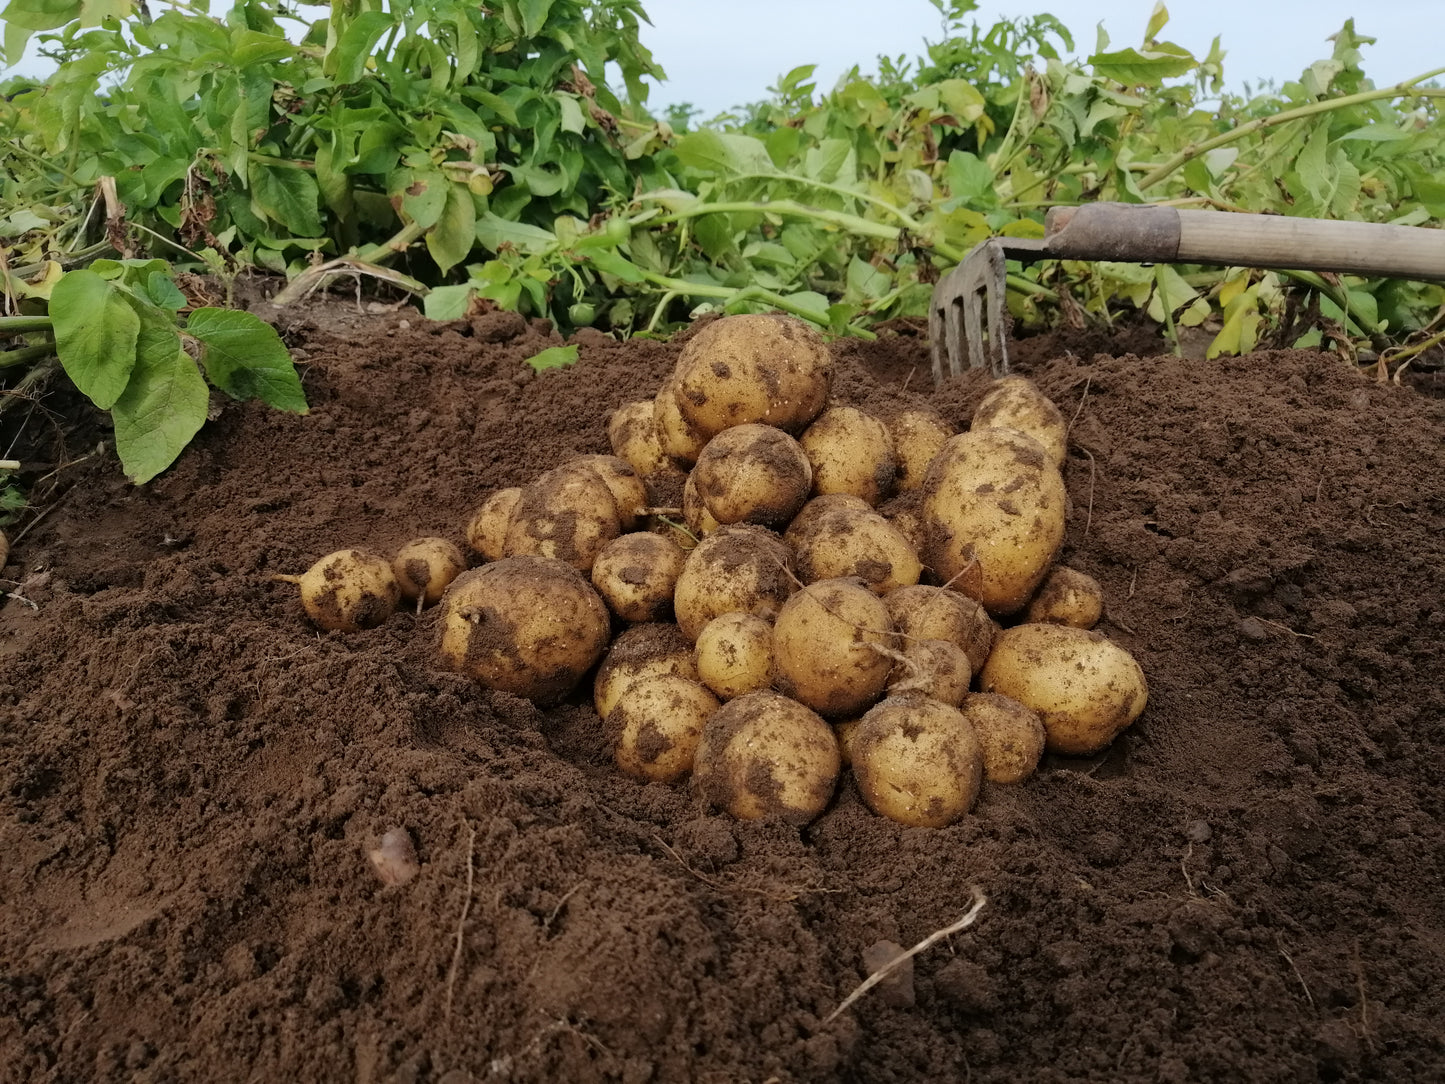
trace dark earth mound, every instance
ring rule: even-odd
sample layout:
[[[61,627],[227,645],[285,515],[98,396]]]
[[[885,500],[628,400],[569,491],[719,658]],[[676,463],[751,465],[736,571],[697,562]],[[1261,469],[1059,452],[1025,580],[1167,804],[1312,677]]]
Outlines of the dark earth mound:
[[[11,555],[0,627],[0,1077],[28,1081],[949,1081],[1445,1080],[1445,409],[1411,390],[1375,384],[1325,354],[1275,352],[1212,362],[1101,355],[1084,338],[1023,342],[1020,363],[1074,420],[1067,478],[1074,505],[1065,560],[1102,580],[1110,599],[1103,629],[1137,655],[1152,685],[1148,711],[1104,757],[1052,760],[1026,785],[987,787],[974,813],[947,830],[906,829],[870,814],[846,780],[829,812],[807,830],[735,822],[702,806],[687,787],[643,786],[619,776],[586,695],[545,712],[442,672],[433,659],[436,610],[357,634],[318,634],[304,621],[294,588],[271,580],[350,544],[388,553],[413,535],[461,536],[471,512],[492,489],[522,483],[573,453],[606,451],[606,412],[654,392],[678,345],[583,335],[577,365],[533,376],[522,359],[559,340],[545,326],[500,313],[450,325],[323,302],[274,317],[304,362],[309,418],[228,403],[174,468],[143,490],[124,484],[114,463],[91,464]],[[840,400],[872,406],[929,393],[927,342],[905,327],[872,344],[838,343]],[[871,992],[831,1024],[822,1021],[863,979],[862,953],[882,939],[908,946],[960,918],[976,885],[988,898],[977,924],[918,955],[913,982]],[[406,886],[383,887],[365,854],[394,825],[411,833],[423,870]],[[928,398],[962,426],[983,382],[961,378]]]

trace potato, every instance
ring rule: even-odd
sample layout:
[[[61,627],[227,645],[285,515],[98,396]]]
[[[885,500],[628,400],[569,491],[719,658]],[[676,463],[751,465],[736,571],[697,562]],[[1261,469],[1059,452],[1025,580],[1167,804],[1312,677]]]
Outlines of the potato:
[[[742,820],[779,820],[799,826],[809,823],[824,811],[833,796],[841,766],[838,742],[830,726],[818,715],[797,702],[771,691],[759,691],[735,698],[718,709],[707,722],[694,761],[694,780],[700,794],[709,802]]]
[[[567,461],[563,466],[581,466],[596,472],[612,494],[618,515],[620,529],[625,533],[637,530],[650,503],[647,487],[640,475],[626,460],[616,456],[597,454],[577,456]]]
[[[897,466],[896,487],[899,492],[909,492],[921,489],[929,466],[938,452],[954,434],[954,428],[936,411],[925,406],[901,410],[888,421],[888,429],[893,444]]]
[[[692,770],[696,751],[707,720],[720,706],[719,700],[701,684],[676,675],[657,675],[637,680],[629,685],[617,701],[607,721],[617,729],[614,756],[617,766],[626,774],[645,781],[672,783]]]
[[[1067,440],[1067,426],[1058,407],[1042,393],[1032,381],[1022,375],[1011,375],[996,380],[976,408],[970,426],[970,432],[988,428],[1008,428],[1023,432],[1038,441],[1045,449],[1050,462],[1060,468],[1066,460]]]
[[[849,766],[852,762],[852,752],[857,733],[863,717],[857,717],[833,722],[834,733],[839,743],[842,765]]]
[[[407,542],[392,559],[392,570],[404,598],[417,602],[418,608],[438,602],[447,587],[467,566],[459,549],[447,539],[436,537],[424,537]]]
[[[676,477],[680,480],[682,473],[673,460],[663,449],[658,432],[654,400],[639,400],[625,403],[610,415],[607,428],[609,443],[615,455],[625,460],[644,478],[651,476]]]
[[[674,623],[650,623],[632,626],[620,633],[612,643],[596,674],[593,687],[594,705],[599,717],[606,720],[623,692],[636,680],[659,675],[673,675],[696,681],[698,676],[691,643]]]
[[[591,570],[591,582],[615,615],[627,622],[646,622],[663,620],[671,615],[675,585],[686,559],[686,553],[667,537],[647,532],[623,534],[607,544],[598,555]]]
[[[981,670],[991,650],[998,627],[979,603],[953,590],[925,585],[900,588],[884,596],[884,602],[903,643],[925,640],[945,640],[957,644],[967,655],[973,674]]]
[[[772,658],[772,625],[762,617],[745,613],[725,613],[708,622],[699,633],[695,648],[695,655],[699,680],[724,701],[767,688],[771,682]]]
[[[1104,603],[1102,586],[1094,578],[1082,572],[1062,566],[1056,566],[1047,575],[1030,602],[1025,614],[1025,622],[1062,624],[1084,629],[1091,629],[1102,616]]]
[[[926,551],[927,533],[922,516],[922,497],[920,491],[914,490],[895,497],[881,505],[877,510],[909,544],[915,554],[921,557]]]
[[[925,480],[923,513],[929,539],[924,562],[944,581],[980,601],[995,616],[1010,614],[1022,609],[1051,566],[1063,542],[1067,497],[1062,477],[1038,441],[1013,429],[983,429],[962,433],[950,439],[936,457]]]
[[[402,592],[389,562],[384,558],[355,549],[342,549],[327,555],[316,562],[301,576],[275,576],[275,580],[299,585],[303,608],[312,622],[321,629],[349,631],[373,628],[381,624],[396,611]]]
[[[917,695],[884,699],[864,716],[852,741],[852,770],[865,803],[876,813],[909,826],[944,827],[970,811],[981,789],[983,758],[979,740],[965,717],[954,707]]]
[[[678,624],[690,641],[695,641],[705,625],[714,618],[728,612],[750,613],[771,619],[796,588],[791,569],[791,551],[777,535],[761,527],[738,525],[723,527],[705,538],[689,553],[674,593],[674,610]]]
[[[1034,773],[1044,752],[1046,736],[1043,722],[1035,711],[1006,696],[994,693],[969,694],[961,706],[961,711],[973,727],[981,743],[985,777],[989,782],[1007,784],[1022,782]]]
[[[808,585],[792,596],[778,613],[773,630],[774,685],[782,692],[825,716],[843,716],[859,713],[881,695],[893,663],[891,656],[895,637],[886,606],[857,579],[834,579]]]
[[[524,488],[511,518],[504,544],[504,556],[538,556],[561,560],[582,572],[589,571],[602,548],[621,534],[621,524],[612,492],[600,476],[588,467],[575,465],[556,468],[543,474]]]
[[[899,696],[914,692],[957,708],[967,695],[972,675],[968,656],[956,643],[944,640],[917,640],[906,644],[889,677],[886,688],[889,696]]]
[[[805,505],[786,530],[783,539],[793,547],[797,574],[804,583],[843,577],[856,577],[878,595],[917,582],[923,570],[916,552],[903,535],[859,497],[842,494],[819,495]]]
[[[803,433],[798,440],[813,468],[813,494],[851,494],[874,506],[892,489],[897,470],[892,438],[883,423],[876,418],[852,407],[832,407],[823,411]]]
[[[522,487],[509,487],[495,492],[486,499],[473,517],[467,528],[467,540],[470,547],[488,561],[495,561],[504,556],[505,540],[512,516],[522,495]]]
[[[668,381],[658,392],[654,400],[654,418],[659,444],[663,452],[678,466],[691,466],[696,460],[708,438],[691,425],[682,413],[676,396],[674,382]]]
[[[610,622],[605,604],[578,572],[562,561],[545,557],[521,556],[505,558],[460,575],[444,594],[440,654],[452,668],[486,686],[548,705],[561,700],[596,662],[609,642]]]
[[[707,509],[698,493],[695,476],[689,473],[683,491],[683,499],[682,506],[684,519],[688,527],[699,541],[706,535],[715,532],[721,524],[717,520]]]
[[[706,440],[730,427],[750,423],[765,423],[797,434],[823,410],[831,388],[833,364],[824,339],[809,325],[789,315],[731,315],[708,323],[683,345],[672,379],[677,405],[686,421]]]
[[[798,442],[779,429],[763,424],[743,424],[731,427],[714,437],[701,452],[689,478],[704,506],[719,524],[752,523],[780,530],[788,524],[807,500],[812,484],[812,467]]]
[[[1022,624],[1001,632],[980,677],[981,690],[1007,696],[1036,711],[1043,721],[1048,751],[1080,755],[1098,752],[1138,718],[1147,701],[1147,684],[1141,668],[1132,655],[1097,632],[1051,624]]]

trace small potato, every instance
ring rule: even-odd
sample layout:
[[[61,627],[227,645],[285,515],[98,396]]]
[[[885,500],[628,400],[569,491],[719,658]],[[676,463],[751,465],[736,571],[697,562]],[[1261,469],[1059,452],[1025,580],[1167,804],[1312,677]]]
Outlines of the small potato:
[[[888,430],[878,419],[852,407],[832,407],[823,411],[803,433],[799,441],[812,467],[814,495],[847,494],[855,496],[874,506],[891,490],[897,471],[893,442]]]
[[[683,347],[673,374],[676,401],[684,418],[703,438],[712,438],[731,426],[757,422],[798,433],[822,411],[831,389],[833,363],[824,339],[809,325],[789,315],[730,315],[713,321],[694,334]]]
[[[436,537],[424,537],[407,542],[393,558],[392,569],[403,597],[418,603],[418,611],[422,606],[433,604],[439,600],[447,587],[467,566],[459,549],[447,539]]]
[[[648,532],[623,534],[607,544],[598,555],[591,570],[591,582],[615,615],[627,622],[646,622],[663,620],[671,615],[675,585],[686,559],[686,553],[666,537]]]
[[[713,693],[725,700],[768,688],[771,682],[772,658],[772,625],[762,617],[745,613],[727,613],[714,618],[703,627],[697,639],[695,653],[699,678]]]
[[[707,722],[694,761],[694,780],[700,794],[709,802],[742,820],[780,820],[800,827],[814,820],[830,803],[841,767],[838,743],[831,727],[817,714],[793,700],[770,691],[759,691],[735,698],[718,709]]]
[[[792,520],[808,497],[812,483],[812,467],[798,442],[778,428],[760,424],[744,424],[730,427],[710,440],[699,456],[690,477],[704,506],[719,524],[751,523],[780,530]]]
[[[1141,668],[1131,654],[1099,633],[1063,625],[1023,623],[1001,633],[982,672],[980,684],[983,691],[1002,694],[1039,713],[1047,735],[1046,748],[1053,752],[1082,755],[1098,752],[1138,718],[1147,703],[1147,684]]]
[[[1038,441],[1014,429],[983,428],[954,436],[938,453],[925,480],[923,512],[929,541],[924,561],[940,579],[979,601],[995,616],[1010,614],[1022,609],[1051,566],[1064,540],[1067,495],[1060,473]]]
[[[637,531],[645,511],[650,505],[648,490],[640,474],[626,460],[616,456],[593,454],[579,456],[567,461],[563,466],[581,466],[596,472],[612,494],[618,515],[620,529],[624,532]]]
[[[626,403],[613,412],[608,421],[608,433],[609,443],[615,455],[625,460],[644,478],[655,475],[680,478],[682,473],[673,460],[663,449],[657,432],[655,400],[639,400]]]
[[[610,620],[605,604],[583,577],[564,562],[549,558],[526,556],[505,558],[458,576],[444,595],[440,654],[453,669],[491,688],[521,696],[545,706],[561,700],[599,659],[610,636]]]
[[[1043,723],[1036,712],[1008,697],[993,693],[970,694],[961,706],[962,713],[972,725],[981,743],[985,776],[989,782],[1007,784],[1022,782],[1034,773],[1044,752],[1046,736]]]
[[[891,656],[895,636],[886,605],[856,579],[834,579],[808,585],[792,596],[778,613],[773,630],[774,683],[780,691],[821,714],[834,717],[860,713],[881,695],[893,664]]]
[[[635,681],[657,675],[673,675],[696,681],[698,676],[691,643],[674,623],[651,623],[632,626],[620,633],[612,643],[596,674],[593,688],[595,708],[600,719],[606,720],[623,692]]]
[[[612,491],[593,469],[576,465],[559,467],[545,473],[523,489],[509,524],[504,547],[505,556],[538,556],[561,560],[582,572],[588,572],[603,547],[621,534],[621,525]]]
[[[980,402],[973,415],[970,431],[986,428],[1010,428],[1026,433],[1044,446],[1050,461],[1056,467],[1062,467],[1067,453],[1067,426],[1058,407],[1042,393],[1032,381],[1022,375],[1012,375],[997,379]]]
[[[886,685],[888,695],[895,696],[916,693],[955,707],[961,704],[968,692],[972,674],[967,654],[956,643],[944,640],[921,640],[908,643],[903,649],[901,659],[896,662]]]
[[[472,519],[467,529],[467,539],[469,547],[489,561],[498,560],[504,556],[505,540],[512,516],[523,493],[522,487],[509,487],[495,492],[486,499]]]
[[[842,494],[829,494],[811,499],[795,517],[783,537],[793,547],[798,575],[804,583],[854,576],[879,595],[918,582],[923,569],[916,552],[900,532],[859,497]]]
[[[654,400],[654,418],[659,444],[663,452],[679,467],[691,467],[706,444],[708,438],[691,425],[682,414],[675,392],[675,385],[669,380],[658,392]]]
[[[379,626],[396,611],[401,597],[401,590],[390,563],[381,557],[354,549],[345,549],[331,553],[317,561],[301,576],[276,576],[277,581],[299,584],[302,606],[313,624],[324,630],[355,631]]]
[[[888,427],[894,448],[897,466],[896,487],[899,492],[911,492],[921,488],[929,466],[938,452],[954,434],[954,428],[937,412],[925,406],[900,411],[889,420]]]
[[[842,765],[851,766],[853,748],[863,716],[833,722],[834,731],[839,743]]]
[[[966,652],[973,674],[981,670],[991,651],[998,627],[979,603],[955,591],[928,585],[902,587],[884,596],[884,601],[903,643],[925,640],[946,640],[956,644]]]
[[[775,534],[761,527],[738,525],[721,528],[702,539],[688,555],[674,593],[674,610],[679,626],[690,641],[695,641],[704,626],[716,616],[731,612],[751,613],[768,619],[774,616],[795,589],[790,548]]]
[[[683,491],[683,514],[685,523],[699,541],[703,537],[716,531],[721,525],[709,511],[698,494],[695,476],[689,473]]]
[[[1092,629],[1102,616],[1104,603],[1102,586],[1094,578],[1082,572],[1062,566],[1056,566],[1045,578],[1026,610],[1025,621],[1029,623],[1049,623],[1066,625],[1083,629]]]
[[[624,773],[640,780],[667,783],[674,782],[692,770],[696,751],[707,720],[720,706],[719,700],[699,683],[674,675],[661,675],[634,681],[619,697],[609,717],[609,723],[616,728],[615,761]]]
[[[970,811],[981,789],[983,758],[979,740],[965,717],[954,707],[918,695],[884,699],[864,716],[852,741],[852,769],[864,801],[874,812],[908,826],[944,827]]]

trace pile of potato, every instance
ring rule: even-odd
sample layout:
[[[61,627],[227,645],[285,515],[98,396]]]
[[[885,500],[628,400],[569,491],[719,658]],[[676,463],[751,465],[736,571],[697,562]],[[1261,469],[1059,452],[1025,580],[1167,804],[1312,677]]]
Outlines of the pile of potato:
[[[493,492],[467,527],[468,544],[486,562],[468,572],[452,556],[400,555],[391,563],[345,550],[324,559],[300,580],[308,614],[323,627],[366,627],[404,595],[420,604],[442,597],[440,652],[449,666],[487,686],[547,704],[561,700],[596,666],[593,695],[621,770],[638,779],[671,783],[689,776],[706,800],[740,818],[776,818],[804,825],[827,808],[846,764],[872,810],[909,825],[946,826],[973,807],[983,780],[1016,784],[1031,775],[1045,749],[1077,755],[1101,750],[1138,717],[1147,699],[1145,676],[1130,654],[1091,629],[1102,613],[1101,589],[1089,576],[1054,564],[1063,540],[1067,498],[1061,474],[1067,431],[1058,409],[1026,379],[1009,376],[989,390],[964,434],[924,407],[882,418],[829,402],[834,369],[825,342],[806,324],[786,316],[750,315],[717,319],[692,336],[656,397],[623,405],[608,421],[613,455],[578,456],[521,487]],[[354,588],[336,571],[343,563],[365,565],[367,578]],[[655,508],[652,492],[680,489],[681,509]],[[372,608],[349,626],[336,614]]]

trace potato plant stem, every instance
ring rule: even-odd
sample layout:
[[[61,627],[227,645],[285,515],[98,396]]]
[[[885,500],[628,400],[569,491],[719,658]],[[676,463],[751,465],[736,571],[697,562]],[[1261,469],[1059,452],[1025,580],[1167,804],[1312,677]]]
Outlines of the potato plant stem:
[[[839,227],[857,235],[896,241],[900,232],[898,228],[874,222],[856,215],[813,207],[790,200],[772,200],[768,201],[748,201],[699,203],[668,215],[650,220],[650,225],[669,224],[691,218],[714,213],[757,213],[809,218]]]
[[[50,330],[53,325],[50,316],[12,316],[10,317],[0,317],[0,336],[6,336]]]
[[[6,351],[0,353],[0,369],[3,369],[41,359],[54,353],[54,345],[52,341]]]

